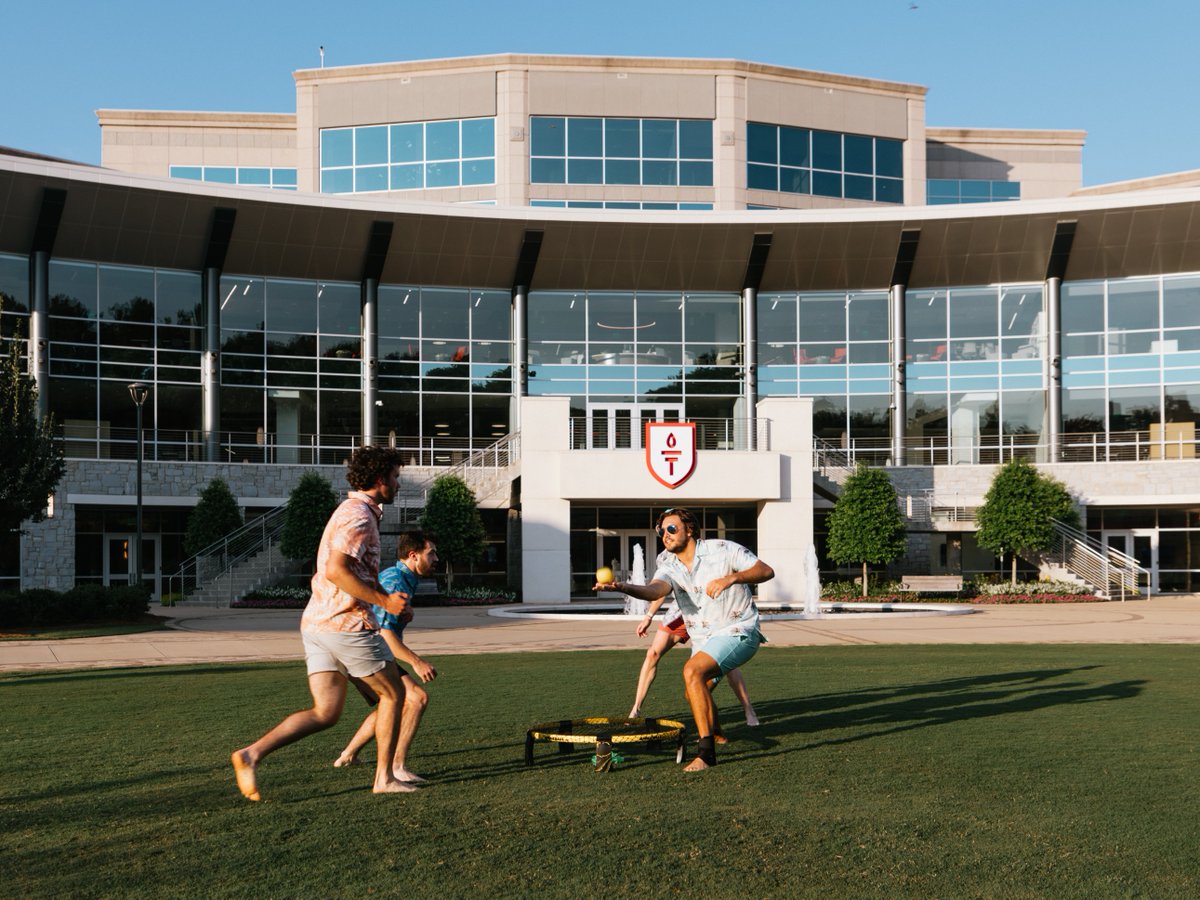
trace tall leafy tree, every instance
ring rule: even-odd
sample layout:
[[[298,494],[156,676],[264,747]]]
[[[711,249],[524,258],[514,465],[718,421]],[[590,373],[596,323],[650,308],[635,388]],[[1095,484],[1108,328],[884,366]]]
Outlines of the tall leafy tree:
[[[887,563],[903,554],[906,548],[906,528],[899,509],[896,492],[884,470],[868,468],[861,462],[855,473],[848,478],[828,520],[827,550],[830,558],[839,564],[859,562],[862,568],[862,590],[864,598],[868,593],[868,565]]]
[[[42,521],[49,497],[65,473],[64,453],[61,443],[55,440],[53,416],[39,416],[37,387],[25,371],[24,358],[25,342],[18,328],[13,335],[0,343],[5,357],[0,363],[0,503],[0,533],[6,534],[19,528],[26,521]]]
[[[1017,557],[1020,552],[1043,550],[1050,547],[1054,538],[1054,519],[1075,527],[1078,523],[1078,515],[1070,494],[1062,483],[1040,471],[1024,459],[1014,458],[996,472],[982,505],[977,512],[977,543],[1003,558],[1007,553],[1011,558],[1011,580],[1015,585],[1017,577]]]
[[[202,490],[198,503],[189,514],[184,539],[184,551],[189,554],[196,554],[242,526],[243,520],[237,502],[228,485],[223,479],[215,478]]]
[[[284,516],[284,523],[281,535],[280,550],[287,558],[295,560],[315,560],[323,531],[332,513],[339,503],[339,498],[328,479],[314,472],[307,472],[300,479],[290,493]]]
[[[435,480],[427,495],[425,509],[421,518],[421,527],[430,534],[437,544],[439,555],[446,563],[447,590],[452,589],[455,566],[466,567],[479,560],[484,552],[486,533],[478,509],[475,494],[461,477],[445,474]]]

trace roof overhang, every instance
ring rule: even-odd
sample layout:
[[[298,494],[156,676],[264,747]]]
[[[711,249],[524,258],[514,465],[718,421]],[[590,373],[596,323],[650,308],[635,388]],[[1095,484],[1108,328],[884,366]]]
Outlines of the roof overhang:
[[[954,206],[739,212],[638,212],[464,206],[274,191],[143,176],[55,161],[0,154],[0,252],[29,254],[44,188],[64,190],[67,196],[53,252],[55,257],[118,264],[196,270],[202,268],[214,209],[234,209],[236,220],[225,261],[225,271],[263,276],[355,281],[360,278],[373,222],[391,222],[394,230],[381,277],[382,282],[510,288],[526,231],[544,232],[532,289],[740,291],[756,233],[774,236],[760,285],[763,291],[882,289],[888,288],[902,231],[921,232],[909,286],[916,288],[1044,280],[1057,223],[1077,222],[1066,278],[1072,280],[1200,271],[1200,187],[1061,199]]]

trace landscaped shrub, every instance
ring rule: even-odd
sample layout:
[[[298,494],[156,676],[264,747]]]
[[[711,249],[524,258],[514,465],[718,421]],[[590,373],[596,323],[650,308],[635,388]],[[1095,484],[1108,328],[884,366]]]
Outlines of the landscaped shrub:
[[[108,622],[135,621],[149,609],[150,589],[148,585],[125,585],[106,587],[99,585],[88,584],[77,586],[65,592],[37,589],[0,594],[0,627],[15,627],[69,625],[103,621]]]

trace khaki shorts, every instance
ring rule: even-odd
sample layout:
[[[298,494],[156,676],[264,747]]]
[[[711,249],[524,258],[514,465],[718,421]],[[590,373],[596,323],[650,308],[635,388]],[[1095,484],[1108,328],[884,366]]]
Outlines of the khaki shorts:
[[[334,671],[357,678],[369,677],[382,669],[395,658],[385,640],[375,631],[334,632],[312,631],[301,632],[304,647],[308,675]]]

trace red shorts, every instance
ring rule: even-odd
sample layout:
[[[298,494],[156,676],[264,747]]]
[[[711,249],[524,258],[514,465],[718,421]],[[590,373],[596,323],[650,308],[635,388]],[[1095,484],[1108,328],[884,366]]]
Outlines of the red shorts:
[[[684,619],[681,617],[671,622],[660,625],[659,631],[666,632],[674,636],[678,639],[678,643],[685,644],[690,640],[690,636],[687,630]]]

